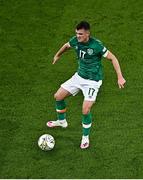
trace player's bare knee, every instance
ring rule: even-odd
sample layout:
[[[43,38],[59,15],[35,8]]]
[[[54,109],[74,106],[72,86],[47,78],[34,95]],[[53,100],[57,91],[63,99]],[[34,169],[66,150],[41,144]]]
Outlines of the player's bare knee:
[[[85,107],[82,109],[82,113],[85,115],[89,113],[90,111],[90,107]]]
[[[54,99],[57,101],[63,100],[64,98],[61,94],[61,93],[56,92],[54,95]]]
[[[61,100],[59,94],[57,93],[54,94],[54,99],[57,100]]]

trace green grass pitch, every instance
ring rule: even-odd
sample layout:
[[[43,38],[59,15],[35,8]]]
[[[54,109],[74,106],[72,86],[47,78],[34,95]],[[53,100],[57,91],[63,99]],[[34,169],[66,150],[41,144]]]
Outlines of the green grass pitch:
[[[143,0],[121,0],[117,1],[113,0],[73,0],[69,1],[65,0],[60,1],[58,0],[0,0],[0,178],[67,178],[95,178],[143,178],[143,95],[142,91],[143,87],[143,49]],[[81,107],[83,98],[81,93],[75,97],[69,97],[66,101],[68,108],[67,118],[70,126],[66,129],[49,129],[45,126],[47,121],[56,118],[55,105],[53,95],[59,87],[61,83],[68,79],[77,70],[76,53],[72,50],[64,54],[58,64],[52,65],[52,58],[61,45],[69,40],[74,34],[74,27],[80,20],[87,20],[91,24],[92,30],[92,35],[101,40],[107,48],[111,50],[118,58],[124,75],[127,81],[126,88],[122,90],[118,89],[116,75],[111,63],[103,59],[104,71],[104,82],[98,95],[97,101],[92,110],[93,118],[93,124],[91,132],[91,147],[84,151],[79,148],[82,130],[81,123]],[[36,142],[41,134],[48,133],[54,136],[56,143],[55,148],[49,152],[44,152],[39,149]]]

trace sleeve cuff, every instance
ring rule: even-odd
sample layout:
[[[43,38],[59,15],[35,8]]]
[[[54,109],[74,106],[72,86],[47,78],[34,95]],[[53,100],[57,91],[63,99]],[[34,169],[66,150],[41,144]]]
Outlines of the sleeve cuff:
[[[108,54],[109,51],[108,50],[103,54],[103,58],[104,56],[106,58]]]

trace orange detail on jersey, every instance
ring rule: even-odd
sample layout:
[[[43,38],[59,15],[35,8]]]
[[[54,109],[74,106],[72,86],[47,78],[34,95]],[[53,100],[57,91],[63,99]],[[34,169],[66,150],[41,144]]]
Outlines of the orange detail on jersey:
[[[66,111],[66,107],[65,109],[61,110],[56,109],[57,112],[60,113],[65,113]]]

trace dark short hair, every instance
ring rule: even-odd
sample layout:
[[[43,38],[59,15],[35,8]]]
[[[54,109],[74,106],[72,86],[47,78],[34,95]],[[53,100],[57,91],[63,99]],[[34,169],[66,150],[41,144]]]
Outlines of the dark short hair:
[[[76,29],[79,30],[79,29],[90,30],[90,24],[89,23],[85,21],[81,21],[78,25],[77,23]]]

